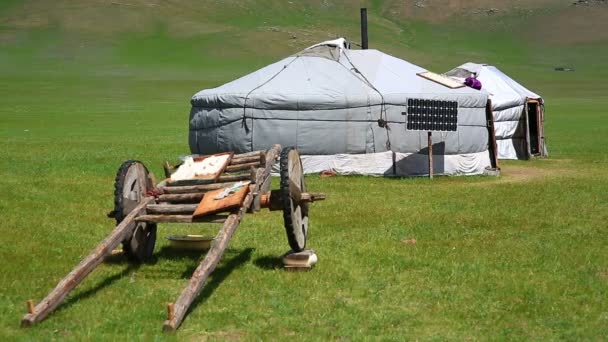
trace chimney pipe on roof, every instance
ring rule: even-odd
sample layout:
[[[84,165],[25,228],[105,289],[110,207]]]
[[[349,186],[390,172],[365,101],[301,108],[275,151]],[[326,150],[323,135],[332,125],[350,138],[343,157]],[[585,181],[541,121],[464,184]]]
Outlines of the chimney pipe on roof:
[[[368,49],[368,39],[367,18],[367,9],[362,7],[360,11],[361,15],[361,41],[362,39],[361,48],[364,49]]]

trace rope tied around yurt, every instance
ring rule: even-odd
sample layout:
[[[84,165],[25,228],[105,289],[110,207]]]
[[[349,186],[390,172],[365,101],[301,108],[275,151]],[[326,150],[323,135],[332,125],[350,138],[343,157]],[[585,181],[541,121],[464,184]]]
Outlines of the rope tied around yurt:
[[[383,95],[367,78],[363,73],[359,71],[350,58],[346,52],[342,53],[346,58],[352,67],[353,68],[349,69],[344,66],[349,72],[353,73],[353,72],[361,76],[361,81],[376,92],[378,93],[381,99],[380,108],[380,118],[377,120],[378,126],[385,129],[387,137],[386,146],[386,150],[391,150],[390,133],[389,134],[390,128],[388,124],[386,109],[386,105],[385,100]],[[371,102],[367,104],[371,107]],[[373,135],[373,129],[372,132]]]
[[[250,91],[249,91],[245,97],[244,103],[243,106],[243,115],[242,124],[245,129],[248,134],[249,132],[249,128],[247,125],[246,119],[246,115],[247,101],[250,95],[256,90],[262,87],[267,84],[275,78],[286,69],[290,65],[296,60],[300,57],[298,56],[297,56],[288,63],[284,65],[282,69],[281,69],[267,80],[255,87]],[[253,134],[252,136],[252,145],[253,143]],[[253,131],[253,126],[252,129]]]

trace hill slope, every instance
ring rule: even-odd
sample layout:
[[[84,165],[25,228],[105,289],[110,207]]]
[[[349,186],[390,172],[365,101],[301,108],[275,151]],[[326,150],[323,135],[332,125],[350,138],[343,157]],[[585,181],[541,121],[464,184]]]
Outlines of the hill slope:
[[[368,6],[370,15],[370,46],[440,71],[468,60],[474,60],[506,65],[507,69],[532,66],[549,69],[552,65],[569,64],[584,69],[599,62],[607,55],[604,43],[608,41],[608,5],[572,6],[571,1],[553,0],[515,1],[462,1],[452,0],[398,1],[394,0],[366,2],[350,1],[197,1],[91,0],[76,2],[66,0],[48,1],[13,1],[5,2],[0,10],[0,61],[5,60],[0,66],[3,72],[22,72],[9,65],[21,65],[25,68],[48,63],[74,67],[78,73],[84,72],[80,66],[95,68],[88,73],[108,72],[132,65],[134,73],[165,73],[171,70],[198,70],[216,79],[229,78],[295,52],[318,41],[344,36],[355,42],[359,40],[359,6]],[[576,49],[589,49],[589,45],[600,50],[583,58]]]

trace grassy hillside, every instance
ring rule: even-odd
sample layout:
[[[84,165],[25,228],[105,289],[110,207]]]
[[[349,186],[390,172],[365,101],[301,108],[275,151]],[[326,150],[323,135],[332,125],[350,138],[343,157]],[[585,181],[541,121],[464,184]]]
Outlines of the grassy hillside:
[[[322,40],[343,36],[359,42],[359,7],[369,7],[370,46],[436,71],[445,71],[468,60],[493,63],[547,99],[546,134],[551,155],[549,159],[502,163],[504,176],[499,179],[481,177],[395,180],[359,177],[306,178],[311,189],[328,192],[328,200],[313,206],[310,243],[321,259],[314,272],[293,274],[277,270],[277,257],[288,249],[279,213],[262,213],[246,217],[209,285],[174,340],[235,339],[349,339],[600,340],[608,334],[608,249],[607,234],[608,108],[608,35],[608,6],[592,0],[590,6],[571,6],[572,0],[488,1],[275,1],[271,0],[219,1],[146,1],[142,0],[30,1],[0,1],[0,180],[1,304],[0,336],[4,340],[152,340],[168,338],[160,333],[166,303],[176,299],[197,263],[197,255],[176,253],[167,247],[164,237],[172,233],[214,233],[214,227],[194,228],[175,226],[160,229],[154,264],[131,268],[120,256],[105,263],[67,299],[67,303],[41,325],[24,331],[17,326],[28,299],[40,300],[113,226],[104,214],[111,209],[114,172],[124,159],[140,159],[159,175],[161,163],[187,153],[187,119],[190,95],[201,89],[216,86]],[[555,72],[555,66],[571,66],[576,72]],[[401,240],[417,238],[417,245],[402,244]]]
[[[8,1],[0,14],[0,44],[5,52],[2,56],[9,70],[20,72],[14,65],[20,61],[26,67],[38,66],[46,70],[51,63],[76,68],[79,75],[83,75],[83,67],[93,69],[86,75],[102,73],[106,69],[117,72],[142,73],[157,73],[160,65],[164,74],[177,69],[185,70],[207,80],[221,69],[231,69],[231,76],[236,76],[320,41],[341,36],[359,42],[358,7],[370,7],[370,34],[371,46],[429,67],[441,69],[468,59],[487,60],[497,64],[549,67],[555,64],[575,64],[600,63],[606,51],[593,54],[579,54],[577,48],[602,46],[608,38],[605,30],[608,17],[606,6],[570,6],[570,1],[516,1],[507,5],[501,1],[393,1],[362,3],[350,1],[289,2],[279,1],[132,1],[87,1],[75,3],[71,1]],[[217,75],[216,83],[229,76]]]

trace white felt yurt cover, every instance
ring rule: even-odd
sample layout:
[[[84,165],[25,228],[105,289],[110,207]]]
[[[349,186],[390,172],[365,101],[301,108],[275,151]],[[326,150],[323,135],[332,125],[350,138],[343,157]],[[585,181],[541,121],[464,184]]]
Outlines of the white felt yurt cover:
[[[427,132],[406,131],[407,99],[412,98],[452,101],[458,101],[458,128],[456,132],[433,133],[434,172],[440,175],[481,174],[490,164],[488,148],[488,132],[485,111],[488,96],[487,92],[464,88],[452,89],[416,75],[425,69],[376,50],[349,50],[343,39],[318,44],[217,88],[202,90],[192,97],[191,103],[189,143],[192,153],[207,154],[229,151],[239,153],[270,148],[273,144],[297,147],[302,155],[305,172],[310,173],[331,169],[344,174],[394,175],[428,175],[427,150]]]
[[[483,90],[488,92],[492,101],[497,148],[497,158],[502,159],[524,159],[528,157],[527,152],[525,118],[525,106],[528,99],[538,100],[542,106],[544,101],[541,96],[529,90],[492,65],[472,63],[466,63],[446,73],[447,76],[463,80],[468,77],[475,77],[481,82]],[[546,149],[543,154],[547,154]]]

